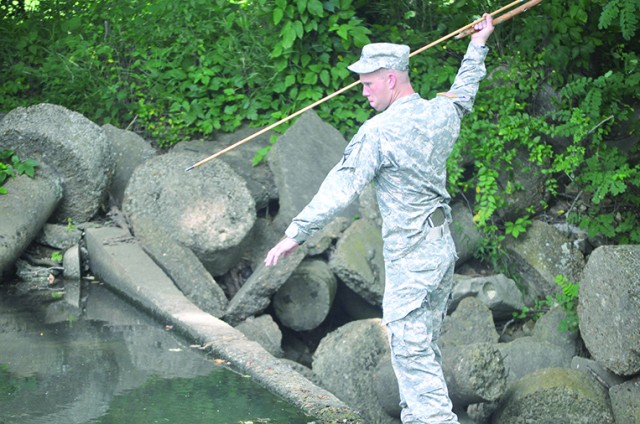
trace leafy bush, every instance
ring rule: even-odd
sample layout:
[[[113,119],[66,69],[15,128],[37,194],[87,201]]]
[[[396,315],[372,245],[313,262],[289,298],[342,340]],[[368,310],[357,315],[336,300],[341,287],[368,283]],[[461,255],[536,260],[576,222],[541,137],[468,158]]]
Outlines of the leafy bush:
[[[0,107],[5,110],[42,102],[56,103],[80,112],[97,123],[133,129],[165,148],[180,140],[199,137],[215,138],[216,132],[229,132],[246,123],[255,127],[268,125],[354,81],[346,66],[357,58],[361,46],[370,41],[404,42],[415,50],[476,18],[486,8],[498,8],[493,2],[467,1],[414,2],[345,0],[198,0],[145,2],[117,0],[86,2],[41,1],[37,8],[27,9],[24,2],[1,2],[0,62]],[[640,78],[637,31],[637,0],[578,0],[571,2],[544,2],[499,27],[490,43],[489,78],[482,84],[473,113],[465,119],[458,144],[448,163],[450,191],[473,202],[476,225],[486,233],[481,252],[494,262],[501,254],[500,244],[506,232],[515,236],[525,231],[530,219],[549,208],[547,204],[531,204],[521,215],[504,223],[500,217],[509,197],[523,188],[515,180],[502,180],[514,172],[516,152],[524,151],[546,177],[546,190],[554,197],[570,186],[575,197],[565,217],[590,232],[617,242],[640,242],[640,150],[637,143],[624,146],[614,140],[637,137],[639,127],[633,108],[638,107]],[[467,42],[451,40],[412,59],[412,78],[422,97],[430,98],[453,82]],[[356,92],[343,94],[315,108],[321,117],[349,137],[372,111]],[[553,107],[542,112],[534,107],[537,95],[545,86],[558,93]],[[267,153],[268,148],[256,155],[256,162]]]

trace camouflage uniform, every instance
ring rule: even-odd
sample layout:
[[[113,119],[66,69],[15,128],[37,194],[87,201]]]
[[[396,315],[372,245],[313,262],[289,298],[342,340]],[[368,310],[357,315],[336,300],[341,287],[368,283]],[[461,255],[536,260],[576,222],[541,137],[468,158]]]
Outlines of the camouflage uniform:
[[[365,122],[347,146],[342,159],[329,173],[314,198],[292,222],[285,233],[299,243],[332,219],[335,213],[350,204],[372,180],[383,220],[382,229],[386,274],[385,291],[383,299],[383,320],[389,330],[392,359],[400,387],[403,422],[456,423],[458,418],[453,413],[441,369],[440,354],[436,341],[450,294],[456,253],[448,228],[450,220],[449,195],[446,189],[446,161],[459,134],[461,118],[471,111],[480,80],[485,76],[484,62],[488,49],[470,43],[451,90],[428,101],[415,94],[399,98],[384,111]],[[349,68],[359,73],[367,68],[369,59],[375,63],[375,52],[402,48],[401,56],[408,58],[408,47],[383,43],[364,48],[361,60]],[[440,226],[433,228],[428,218],[441,207],[447,222]],[[405,67],[404,59],[396,62],[392,59],[387,67],[396,69]]]

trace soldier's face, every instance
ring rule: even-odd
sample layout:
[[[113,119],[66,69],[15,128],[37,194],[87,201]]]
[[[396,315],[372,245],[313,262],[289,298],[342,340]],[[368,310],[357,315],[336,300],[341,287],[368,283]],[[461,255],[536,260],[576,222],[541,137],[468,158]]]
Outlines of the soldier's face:
[[[362,93],[368,100],[371,106],[377,111],[383,111],[391,104],[391,82],[389,78],[389,73],[385,70],[379,70],[372,73],[364,74],[360,74],[360,81],[363,87]]]

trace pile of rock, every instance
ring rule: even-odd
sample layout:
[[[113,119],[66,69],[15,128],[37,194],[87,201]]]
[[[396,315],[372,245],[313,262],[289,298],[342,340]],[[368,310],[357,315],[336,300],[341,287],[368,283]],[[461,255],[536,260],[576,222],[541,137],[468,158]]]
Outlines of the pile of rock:
[[[270,133],[186,174],[183,169],[247,134],[248,129],[214,142],[195,141],[182,143],[159,155],[145,140],[130,132],[107,126],[100,128],[80,115],[55,105],[44,105],[11,111],[0,123],[0,149],[11,149],[42,164],[36,178],[19,177],[8,182],[9,196],[0,205],[0,276],[19,274],[15,267],[27,261],[35,245],[61,246],[50,234],[68,229],[71,221],[80,229],[118,225],[139,243],[167,277],[199,309],[236,327],[275,357],[362,414],[365,423],[399,423],[399,397],[380,309],[384,284],[380,218],[370,189],[348,209],[276,267],[265,268],[262,261],[269,248],[278,241],[291,218],[312,198],[327,172],[340,159],[346,140],[312,111],[301,116],[271,150],[268,163],[253,167],[250,163],[256,149],[269,145]],[[468,262],[481,241],[467,206],[455,202],[453,231],[459,258],[452,302],[440,336],[444,371],[460,422],[491,423],[557,422],[638,424],[640,414],[640,245],[588,247],[587,236],[571,228],[535,221],[525,236],[506,243],[515,279],[475,272]],[[560,288],[554,281],[558,274],[580,284],[580,334],[557,331],[565,313],[560,307],[553,310],[511,332],[513,314],[540,297],[553,296]],[[91,254],[77,237],[64,249],[76,249],[84,264],[91,263]],[[88,272],[65,255],[63,274]]]

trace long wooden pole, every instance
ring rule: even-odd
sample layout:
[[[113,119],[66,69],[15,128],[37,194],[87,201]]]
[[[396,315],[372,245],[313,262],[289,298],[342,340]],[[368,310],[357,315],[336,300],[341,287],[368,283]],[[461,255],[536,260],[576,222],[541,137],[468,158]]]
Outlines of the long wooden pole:
[[[206,163],[251,140],[288,121],[321,104],[329,100],[358,85],[361,81],[354,81],[354,82],[301,109],[241,140],[190,166],[184,170],[189,171]],[[485,19],[481,18],[458,29],[423,47],[412,52],[409,56],[411,57],[420,53],[442,42],[455,36],[462,38],[473,33],[474,31],[473,27]],[[502,23],[520,13],[541,2],[543,0],[530,0],[530,1],[511,11],[495,19],[494,24]],[[514,6],[523,2],[525,0],[517,0],[491,13],[492,17]]]

